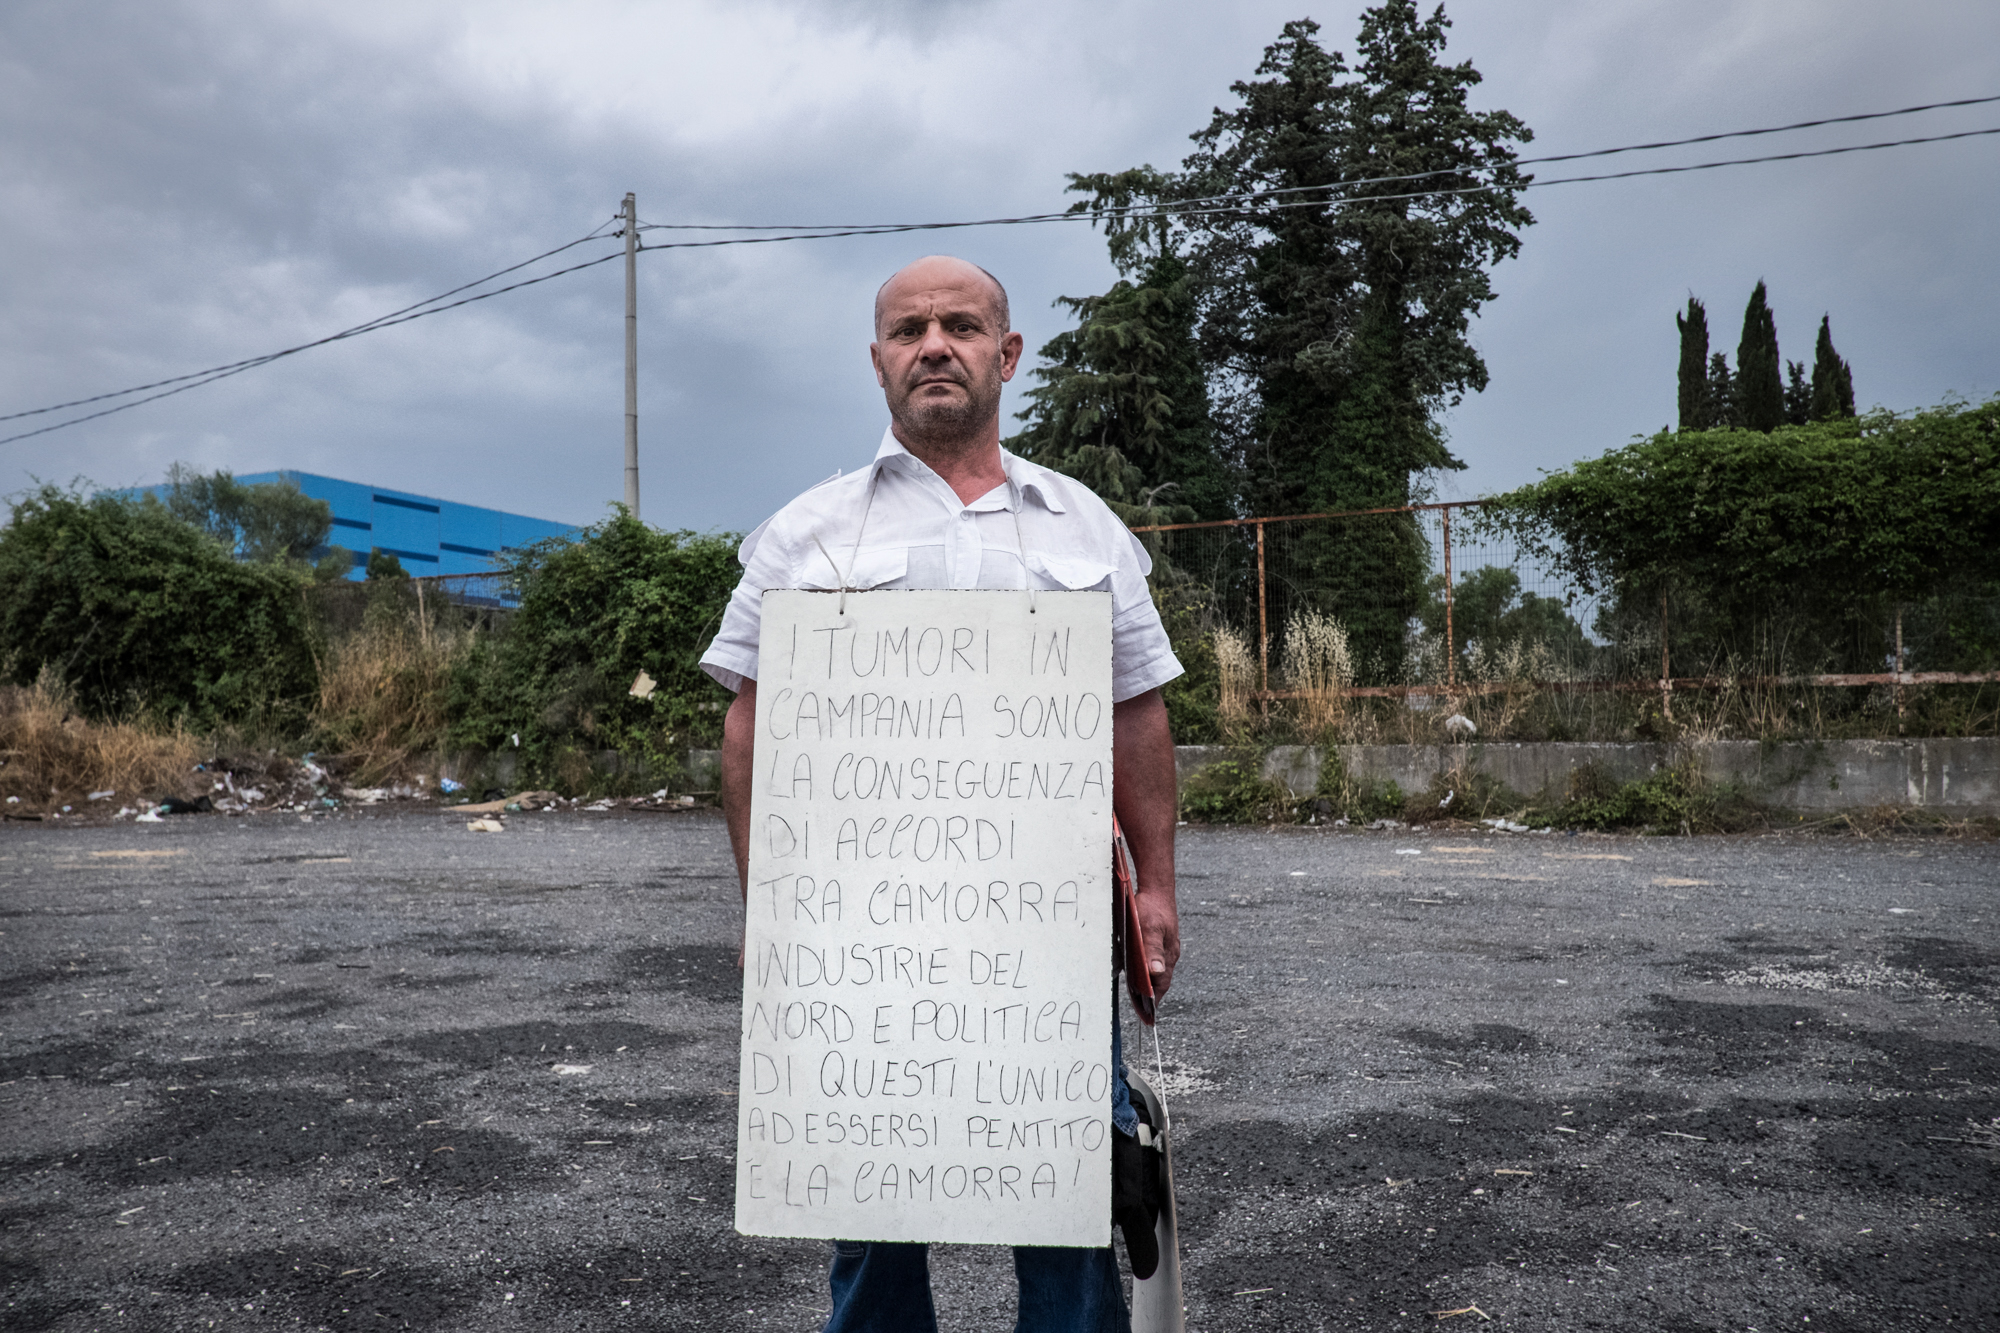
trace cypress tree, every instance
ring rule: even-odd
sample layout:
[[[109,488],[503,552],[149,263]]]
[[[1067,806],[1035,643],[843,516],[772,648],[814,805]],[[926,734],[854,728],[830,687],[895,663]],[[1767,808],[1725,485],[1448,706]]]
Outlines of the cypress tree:
[[[1805,425],[1811,418],[1811,389],[1806,379],[1803,363],[1787,360],[1786,364],[1786,381],[1784,394],[1786,422],[1792,425]]]
[[[1738,351],[1735,378],[1738,416],[1743,427],[1768,433],[1785,421],[1784,393],[1774,318],[1768,305],[1766,284],[1760,279],[1746,307]]]
[[[1680,357],[1678,377],[1679,430],[1685,431],[1706,429],[1709,424],[1708,384],[1707,373],[1709,335],[1703,303],[1690,296],[1685,315],[1675,315],[1680,337]]]
[[[1855,416],[1855,404],[1850,365],[1839,357],[1832,343],[1830,332],[1830,317],[1823,316],[1816,343],[1811,385],[1809,414],[1813,421]]]
[[[1722,429],[1738,427],[1742,424],[1738,412],[1735,382],[1724,354],[1718,352],[1712,354],[1709,362],[1706,415],[1703,429]]]

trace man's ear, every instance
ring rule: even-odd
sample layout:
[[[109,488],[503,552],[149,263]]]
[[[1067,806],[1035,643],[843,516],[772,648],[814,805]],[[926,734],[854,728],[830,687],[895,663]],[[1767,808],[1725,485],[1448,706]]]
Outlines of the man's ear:
[[[875,371],[878,382],[878,386],[886,388],[886,376],[883,370],[880,355],[879,344],[871,342],[869,349],[871,363]]]

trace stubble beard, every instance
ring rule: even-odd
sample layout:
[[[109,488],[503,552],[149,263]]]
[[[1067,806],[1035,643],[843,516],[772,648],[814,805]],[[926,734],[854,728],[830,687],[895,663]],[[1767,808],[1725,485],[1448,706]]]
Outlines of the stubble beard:
[[[915,388],[892,407],[892,419],[906,445],[945,454],[961,454],[981,443],[988,429],[997,421],[1001,385],[996,371],[985,385],[968,378],[957,380],[968,392],[962,400],[919,400]]]

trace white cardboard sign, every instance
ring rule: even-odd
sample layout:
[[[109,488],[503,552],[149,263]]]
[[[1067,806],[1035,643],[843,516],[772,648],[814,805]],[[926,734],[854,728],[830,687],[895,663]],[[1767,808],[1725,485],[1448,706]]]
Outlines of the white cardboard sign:
[[[757,701],[738,1118],[736,1228],[746,1234],[862,1240],[1097,1246],[1109,1244],[1112,739],[1110,595],[1097,592],[921,591],[879,591],[837,594],[779,590],[764,594]]]

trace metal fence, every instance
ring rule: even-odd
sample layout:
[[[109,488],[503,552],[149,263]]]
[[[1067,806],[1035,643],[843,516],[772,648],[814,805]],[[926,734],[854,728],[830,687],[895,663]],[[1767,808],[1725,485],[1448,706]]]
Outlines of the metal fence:
[[[2000,601],[1987,588],[1913,604],[1841,595],[1839,590],[1805,589],[1752,606],[1719,590],[1683,590],[1644,602],[1588,595],[1524,555],[1512,538],[1480,520],[1481,500],[1346,512],[1134,527],[1155,557],[1154,588],[1213,626],[1233,631],[1252,655],[1258,706],[1304,696],[1278,659],[1307,615],[1339,623],[1348,660],[1337,692],[1346,698],[1464,699],[1497,693],[1656,695],[1670,717],[1676,691],[1879,688],[1899,716],[1909,687],[2000,683]]]

